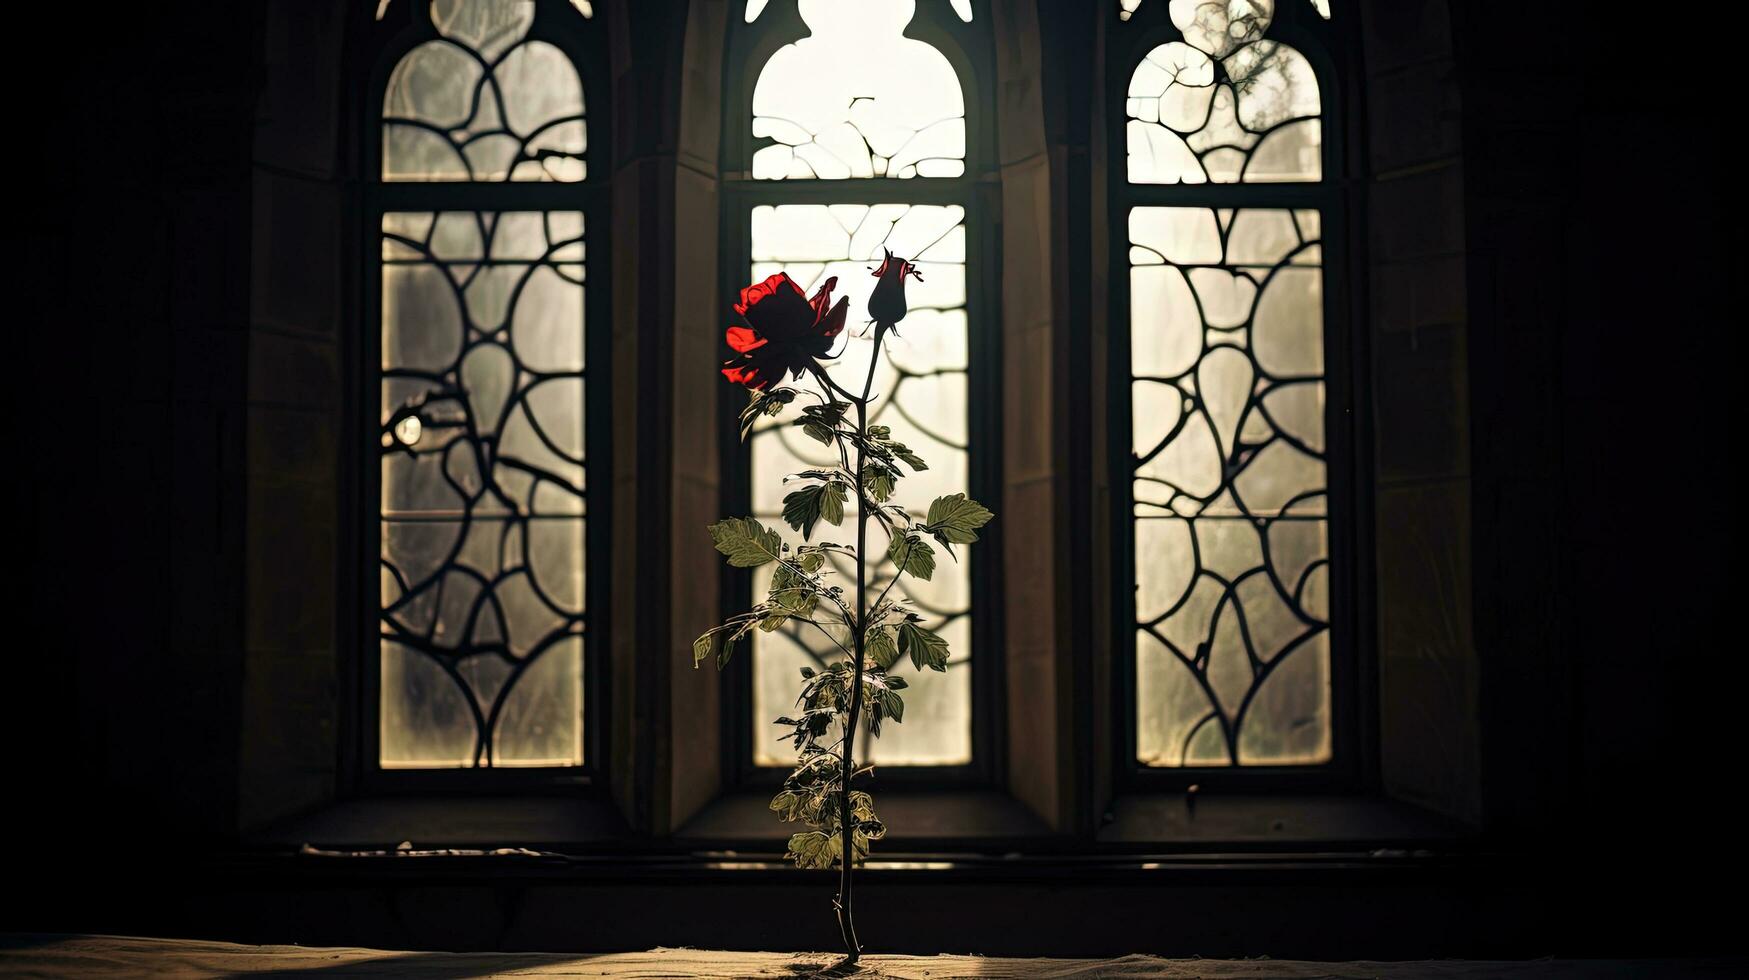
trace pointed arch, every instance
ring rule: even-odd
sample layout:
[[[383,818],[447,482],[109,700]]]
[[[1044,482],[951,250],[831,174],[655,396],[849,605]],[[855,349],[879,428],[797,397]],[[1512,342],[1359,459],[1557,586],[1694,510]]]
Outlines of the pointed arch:
[[[1111,83],[1113,256],[1128,256],[1127,271],[1113,297],[1113,354],[1112,454],[1117,568],[1117,650],[1128,769],[1183,782],[1220,780],[1239,770],[1297,778],[1354,771],[1353,736],[1352,493],[1346,293],[1342,286],[1349,216],[1338,61],[1349,27],[1332,19],[1328,6],[1297,0],[1126,0],[1118,6]]]
[[[364,756],[366,777],[389,783],[428,782],[454,769],[502,770],[493,778],[521,782],[586,776],[596,755],[597,713],[586,710],[597,653],[601,548],[590,543],[589,526],[606,515],[605,480],[590,481],[591,461],[604,454],[606,373],[589,369],[604,362],[605,285],[589,274],[603,256],[604,200],[587,160],[602,127],[587,111],[587,94],[604,90],[602,41],[592,5],[564,0],[433,0],[380,7],[362,153],[369,323],[362,342],[364,438],[376,458],[364,467],[363,497],[373,508],[365,534],[366,581],[377,582],[376,608],[364,615]]]
[[[892,351],[892,368],[875,380],[883,397],[880,420],[929,460],[931,469],[910,482],[921,497],[969,487],[973,495],[997,485],[999,362],[988,257],[996,202],[975,178],[993,166],[986,78],[976,70],[991,58],[986,23],[938,0],[892,0],[863,4],[780,0],[746,5],[730,25],[723,116],[724,282],[747,282],[784,270],[806,286],[833,276],[859,312],[874,282],[868,273],[884,246],[919,262],[925,273]],[[913,687],[904,726],[889,726],[871,746],[872,759],[889,767],[928,767],[933,778],[985,772],[996,707],[990,684],[999,616],[991,614],[998,550],[985,543],[909,592],[957,651],[949,670]],[[760,636],[738,682],[745,693],[733,723],[748,771],[784,764],[766,735],[770,719],[784,712],[794,671],[826,655],[822,639],[781,630]],[[809,465],[810,448],[779,428],[759,427],[745,447],[725,442],[729,511],[776,516],[781,507],[780,477]],[[852,336],[839,363],[866,364],[868,340]],[[732,587],[728,603],[744,603],[750,584],[744,578]]]

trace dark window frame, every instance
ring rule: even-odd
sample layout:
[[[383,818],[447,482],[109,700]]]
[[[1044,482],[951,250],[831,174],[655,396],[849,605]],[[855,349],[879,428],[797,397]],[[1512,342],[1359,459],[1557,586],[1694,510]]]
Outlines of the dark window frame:
[[[357,337],[343,348],[349,358],[347,388],[350,393],[343,430],[358,442],[340,453],[347,476],[342,501],[343,548],[356,579],[341,575],[342,640],[352,666],[344,678],[340,772],[349,796],[459,792],[484,793],[601,792],[609,758],[608,636],[611,606],[609,544],[612,441],[610,252],[611,91],[604,4],[588,20],[566,0],[534,0],[537,15],[526,36],[558,46],[577,70],[584,92],[587,174],[580,182],[386,182],[381,179],[382,117],[388,80],[401,59],[417,45],[440,37],[430,19],[430,0],[391,4],[383,21],[375,21],[368,4],[356,6],[358,44],[349,51],[351,92],[363,94],[350,116],[357,141],[351,155],[358,168],[354,248],[348,267],[358,270]],[[380,604],[375,586],[380,558],[380,468],[377,444],[381,326],[381,221],[388,211],[580,211],[584,217],[585,468],[588,497],[585,511],[584,760],[581,766],[540,768],[383,769],[379,760]]]
[[[1323,179],[1315,183],[1132,185],[1127,175],[1126,100],[1131,73],[1154,46],[1182,39],[1163,2],[1144,4],[1126,22],[1118,18],[1115,4],[1107,15],[1106,101],[1110,199],[1110,341],[1107,356],[1112,606],[1114,788],[1121,792],[1184,792],[1191,787],[1224,792],[1358,792],[1376,787],[1372,597],[1371,431],[1366,386],[1368,355],[1364,320],[1356,298],[1365,296],[1363,227],[1364,182],[1358,179],[1360,89],[1353,76],[1358,46],[1357,10],[1341,3],[1327,22],[1304,0],[1279,1],[1265,38],[1285,43],[1306,57],[1320,86]],[[1134,540],[1128,216],[1133,208],[1153,206],[1312,208],[1320,210],[1324,281],[1326,485],[1331,602],[1330,621],[1332,758],[1317,765],[1148,767],[1137,761]]]
[[[752,207],[769,204],[956,204],[965,207],[968,353],[968,493],[977,500],[1000,500],[1002,464],[999,186],[992,178],[996,171],[993,46],[987,10],[979,10],[972,23],[961,22],[946,3],[919,3],[904,36],[930,43],[948,59],[959,77],[966,108],[966,172],[957,178],[756,180],[750,176],[752,152],[766,143],[751,136],[752,96],[759,74],[777,49],[810,34],[793,2],[772,3],[749,25],[731,8],[723,80],[720,272],[725,309],[751,268],[749,227]],[[998,786],[1004,776],[1003,617],[1001,582],[1002,531],[999,519],[982,532],[970,582],[972,686],[972,763],[955,766],[880,766],[878,779],[889,788]],[[722,768],[727,786],[777,786],[788,769],[752,763],[752,655],[745,650],[725,669]],[[719,419],[724,479],[721,505],[723,514],[750,513],[750,454],[733,423],[746,399],[739,389],[720,384]],[[725,568],[720,601],[725,615],[746,609],[752,595],[750,572]]]

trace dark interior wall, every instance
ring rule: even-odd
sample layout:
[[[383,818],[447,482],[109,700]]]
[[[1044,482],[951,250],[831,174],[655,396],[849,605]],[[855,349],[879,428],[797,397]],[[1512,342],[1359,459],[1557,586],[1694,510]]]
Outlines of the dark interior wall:
[[[1449,565],[1431,580],[1381,572],[1381,648],[1398,614],[1388,590],[1451,589],[1446,619],[1395,625],[1470,634],[1453,642],[1473,652],[1449,698],[1428,708],[1403,701],[1385,737],[1407,795],[1471,816],[1509,840],[1550,839],[1660,853],[1728,836],[1723,814],[1738,670],[1725,562],[1738,545],[1732,486],[1735,346],[1723,144],[1728,60],[1639,47],[1642,37],[1598,11],[1496,2],[1454,4],[1442,34],[1376,3],[1367,40],[1407,52],[1399,63],[1368,55],[1374,177],[1390,174],[1402,192],[1373,191],[1406,231],[1451,233],[1452,240],[1404,253],[1400,293],[1374,281],[1376,392],[1406,412],[1438,404],[1460,425],[1399,426],[1404,417],[1379,415],[1380,447],[1404,464],[1378,525],[1418,534],[1405,545]],[[13,491],[27,544],[16,618],[36,636],[13,649],[14,710],[6,712],[32,845],[27,860],[57,875],[77,856],[60,846],[229,839],[249,817],[322,800],[334,788],[332,736],[300,727],[339,696],[321,614],[321,540],[339,511],[318,501],[338,448],[320,441],[335,407],[311,391],[338,383],[339,345],[324,311],[343,304],[349,218],[320,104],[276,102],[276,78],[319,77],[341,57],[344,30],[278,14],[291,5],[208,3],[81,20],[51,81],[12,78],[28,198],[7,227],[18,310]],[[275,595],[289,618],[250,621],[245,610]],[[258,124],[293,121],[303,136],[263,142]],[[265,252],[264,227],[310,243]]]
[[[357,579],[352,552],[352,432],[345,394],[357,362],[342,350],[359,329],[360,236],[356,232],[356,145],[347,122],[359,104],[344,98],[349,32],[365,21],[357,5],[340,0],[269,0],[262,15],[252,172],[246,437],[243,677],[236,824],[243,830],[331,801],[341,786],[341,744],[349,736],[341,704],[351,690],[343,656],[351,611],[341,597]]]
[[[14,163],[36,183],[8,224],[8,251],[24,303],[17,316],[23,348],[13,392],[22,451],[14,491],[30,561],[16,614],[34,640],[13,683],[22,696],[7,718],[28,785],[42,789],[18,815],[42,841],[233,839],[240,827],[334,798],[340,688],[335,650],[343,288],[351,252],[341,226],[352,188],[341,160],[340,88],[347,4],[186,4],[139,19],[94,16],[69,25],[52,85],[39,76],[13,80],[40,95],[25,101]]]
[[[1477,692],[1478,672],[1471,576],[1472,475],[1466,347],[1469,333],[1465,279],[1469,245],[1464,218],[1463,116],[1449,6],[1444,0],[1383,0],[1361,6],[1360,59],[1347,96],[1360,113],[1355,164],[1365,262],[1353,308],[1362,319],[1359,403],[1370,414],[1358,444],[1370,449],[1371,549],[1377,685],[1377,739],[1381,788],[1388,794],[1478,824],[1481,818]]]
[[[119,13],[64,9],[29,48],[54,40],[55,64],[37,65],[29,52],[7,62],[20,119],[8,155],[20,182],[6,227],[15,307],[13,483],[19,581],[13,622],[27,625],[26,639],[13,645],[12,707],[4,714],[28,805],[8,807],[41,847],[146,834],[163,840],[223,836],[234,830],[238,787],[244,537],[245,416],[251,259],[251,147],[260,70],[262,10],[257,4],[207,3]]]
[[[1623,31],[1585,52],[1585,83],[1574,97],[1583,108],[1583,124],[1573,129],[1566,161],[1577,161],[1560,242],[1566,256],[1556,270],[1566,298],[1559,358],[1564,461],[1557,504],[1565,511],[1557,560],[1564,583],[1558,598],[1560,621],[1575,663],[1571,813],[1609,837],[1649,828],[1672,839],[1728,839],[1740,826],[1721,786],[1740,765],[1744,635],[1731,571],[1742,546],[1739,463],[1742,329],[1736,168],[1727,168],[1734,131],[1720,103],[1739,99],[1740,87],[1726,84],[1731,58],[1697,58],[1695,77],[1668,91],[1616,82],[1622,64],[1643,54],[1637,39]],[[1741,37],[1740,25],[1724,24],[1721,36]]]
[[[1725,587],[1738,527],[1721,439],[1738,408],[1729,375],[1737,344],[1728,244],[1723,104],[1736,98],[1726,58],[1674,56],[1604,5],[1559,6],[1485,2],[1453,4],[1453,36],[1462,87],[1468,306],[1474,574],[1485,819],[1496,832],[1586,845],[1720,827],[1709,788],[1729,761],[1734,734],[1729,704],[1743,677]],[[1690,26],[1730,37],[1735,27],[1723,23]]]
[[[1684,59],[1680,86],[1664,86],[1626,66],[1659,64],[1640,35],[1607,8],[1433,1],[1362,4],[1371,365],[1381,770],[1386,791],[1464,818],[1503,840],[1535,839],[1575,847],[1707,824],[1692,806],[1726,759],[1729,690],[1739,681],[1722,589],[1736,532],[1716,424],[1734,414],[1729,383],[1718,376],[1736,346],[1728,283],[1723,132],[1717,121],[1725,68],[1717,58]]]

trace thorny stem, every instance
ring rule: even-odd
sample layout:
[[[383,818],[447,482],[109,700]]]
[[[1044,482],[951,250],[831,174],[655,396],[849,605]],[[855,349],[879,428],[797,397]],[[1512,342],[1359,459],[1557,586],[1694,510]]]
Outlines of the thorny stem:
[[[866,595],[867,561],[867,525],[870,515],[865,492],[863,475],[867,434],[867,406],[884,336],[891,324],[877,323],[868,372],[861,397],[849,396],[857,411],[855,476],[858,502],[857,535],[856,614],[853,626],[854,670],[849,713],[844,732],[842,758],[843,769],[840,795],[841,877],[837,908],[840,927],[847,951],[846,964],[854,964],[859,958],[860,946],[855,933],[853,915],[854,830],[852,821],[851,784],[855,772],[854,751],[863,698],[865,631],[868,608]]]

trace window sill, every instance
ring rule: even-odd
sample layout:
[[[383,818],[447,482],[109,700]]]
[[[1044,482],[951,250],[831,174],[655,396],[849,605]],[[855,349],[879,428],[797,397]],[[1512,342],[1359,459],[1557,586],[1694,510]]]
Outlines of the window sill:
[[[985,849],[1052,837],[1050,829],[1024,805],[1003,793],[991,791],[912,791],[887,790],[876,794],[877,809],[890,830],[884,846],[920,850],[958,850],[973,844]],[[779,821],[767,806],[775,789],[731,792],[711,802],[675,834],[676,841],[693,847],[718,848],[753,845],[778,849],[798,827]]]
[[[732,791],[712,801],[668,840],[634,836],[609,800],[562,796],[448,796],[367,798],[341,802],[248,835],[246,845],[271,850],[309,846],[320,850],[391,851],[407,840],[417,849],[491,850],[517,847],[568,854],[746,852],[779,853],[795,826],[778,821],[767,807],[769,790]],[[1111,853],[1334,851],[1350,853],[1385,848],[1437,850],[1474,839],[1473,831],[1461,823],[1406,803],[1368,796],[1314,795],[1200,795],[1192,808],[1182,794],[1135,794],[1117,797],[1090,850]],[[1061,853],[1089,851],[1085,844],[1055,833],[1024,805],[1000,791],[887,791],[878,795],[879,812],[892,830],[882,849],[892,853]]]
[[[393,850],[400,842],[411,841],[418,848],[471,848],[532,847],[586,852],[625,843],[632,835],[616,808],[607,800],[564,796],[398,796],[342,801],[309,814],[277,823],[248,837],[248,843],[264,847],[285,846],[360,850],[367,849]]]
[[[1271,848],[1331,845],[1341,847],[1411,847],[1453,843],[1473,838],[1473,830],[1460,822],[1410,804],[1379,797],[1359,795],[1273,795],[1199,794],[1193,806],[1184,794],[1135,793],[1118,797],[1110,807],[1108,819],[1095,836],[1100,844],[1120,847],[1159,846]]]

